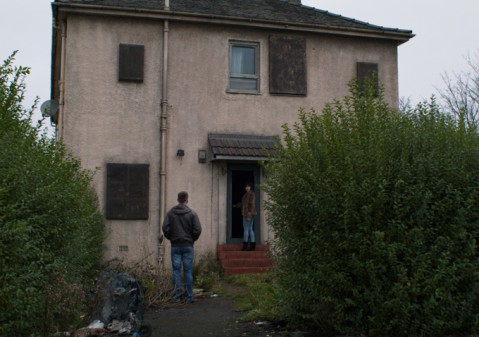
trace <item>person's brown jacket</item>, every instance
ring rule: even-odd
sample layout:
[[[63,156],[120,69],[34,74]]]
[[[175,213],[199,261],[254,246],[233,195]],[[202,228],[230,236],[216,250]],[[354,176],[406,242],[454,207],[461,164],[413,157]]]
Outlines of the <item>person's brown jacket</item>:
[[[243,195],[242,200],[241,206],[242,210],[242,216],[246,218],[250,218],[254,216],[256,214],[255,209],[255,194],[253,190],[250,190]]]

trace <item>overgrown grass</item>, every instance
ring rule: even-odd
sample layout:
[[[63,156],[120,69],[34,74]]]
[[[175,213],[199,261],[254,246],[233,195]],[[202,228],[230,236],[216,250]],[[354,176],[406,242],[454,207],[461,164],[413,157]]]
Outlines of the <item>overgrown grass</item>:
[[[172,274],[171,270],[154,265],[144,258],[140,264],[129,265],[117,260],[111,261],[109,268],[111,268],[119,272],[126,272],[138,280],[143,285],[143,301],[145,308],[154,307],[161,307],[167,305],[172,302],[173,298]],[[221,276],[221,271],[218,262],[214,253],[207,253],[198,257],[193,267],[194,289],[199,289],[204,292],[217,291],[218,283]]]
[[[237,310],[245,312],[243,319],[248,320],[262,319],[271,320],[281,320],[284,316],[281,311],[281,307],[277,305],[277,300],[278,286],[273,273],[265,273],[263,274],[249,274],[225,276],[223,280],[227,283],[223,287],[223,294],[233,299],[236,303]],[[233,290],[228,285],[241,287]]]
[[[193,270],[194,287],[200,289],[207,292],[213,290],[217,284],[221,276],[221,269],[215,254],[212,252],[210,252],[200,256],[194,265]]]

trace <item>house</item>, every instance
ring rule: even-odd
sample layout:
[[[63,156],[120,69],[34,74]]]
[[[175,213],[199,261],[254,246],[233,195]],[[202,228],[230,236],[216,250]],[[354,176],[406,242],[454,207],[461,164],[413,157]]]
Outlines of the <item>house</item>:
[[[161,239],[161,222],[168,209],[176,204],[177,193],[184,189],[190,193],[190,206],[198,212],[204,231],[196,245],[197,253],[215,252],[218,244],[233,244],[242,242],[241,214],[232,205],[240,200],[245,182],[254,183],[258,213],[255,218],[256,241],[263,244],[273,237],[261,205],[268,196],[258,188],[264,177],[259,161],[267,158],[284,123],[295,123],[299,107],[320,111],[325,103],[348,94],[348,83],[355,75],[361,79],[375,72],[385,89],[386,100],[393,106],[398,106],[398,46],[413,37],[412,31],[381,27],[302,5],[299,0],[57,0],[53,3],[54,23],[52,61],[52,97],[59,101],[59,112],[53,117],[59,137],[86,168],[94,171],[93,185],[105,216],[108,233],[106,259],[120,258],[130,261],[162,259],[169,244]]]

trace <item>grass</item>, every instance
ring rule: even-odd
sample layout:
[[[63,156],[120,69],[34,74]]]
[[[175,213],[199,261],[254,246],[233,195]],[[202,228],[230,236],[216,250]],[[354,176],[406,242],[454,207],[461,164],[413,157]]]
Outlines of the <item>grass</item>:
[[[281,311],[276,301],[278,288],[275,281],[273,274],[268,273],[262,274],[249,274],[226,276],[223,279],[226,284],[222,287],[225,296],[232,298],[235,301],[237,310],[245,312],[243,319],[248,320],[264,319],[271,320],[280,320],[282,317]]]
[[[281,320],[281,312],[276,301],[278,290],[273,273],[233,275],[222,275],[220,266],[214,254],[206,254],[198,257],[193,267],[194,283],[193,287],[200,289],[206,292],[219,293],[234,300],[238,311],[244,312],[243,320]],[[156,267],[147,263],[139,264],[129,268],[120,263],[115,267],[120,271],[126,271],[141,282],[144,288],[143,298],[145,307],[160,307],[172,302],[172,294],[171,271],[164,271],[159,274]]]

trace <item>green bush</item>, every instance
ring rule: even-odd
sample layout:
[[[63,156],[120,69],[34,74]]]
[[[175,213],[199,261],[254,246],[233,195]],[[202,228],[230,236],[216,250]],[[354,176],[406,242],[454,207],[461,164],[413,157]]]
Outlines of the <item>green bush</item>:
[[[0,336],[45,336],[58,329],[65,329],[79,320],[83,288],[93,276],[102,256],[104,235],[103,218],[99,211],[96,198],[90,187],[91,174],[81,169],[79,162],[68,154],[63,146],[40,132],[41,124],[32,127],[32,114],[34,107],[26,109],[22,106],[25,90],[24,78],[30,73],[28,68],[13,66],[15,52],[0,67],[0,221]]]
[[[291,127],[284,125],[284,146],[280,148],[278,158],[266,165],[268,179],[264,187],[270,196],[266,206],[269,222],[275,233],[274,249],[278,271],[280,301],[287,310],[288,320],[324,333],[363,336],[442,336],[450,334],[468,334],[477,332],[479,320],[479,264],[477,246],[479,231],[479,139],[477,129],[467,126],[440,112],[434,100],[420,104],[412,111],[397,112],[385,103],[381,92],[377,98],[371,86],[364,94],[353,81],[350,95],[325,107],[322,114],[300,110],[299,121]]]
[[[204,291],[211,291],[214,287],[218,281],[220,276],[220,267],[217,258],[215,254],[210,252],[199,256],[199,258],[195,262],[193,267],[193,271],[194,287],[201,289]]]

